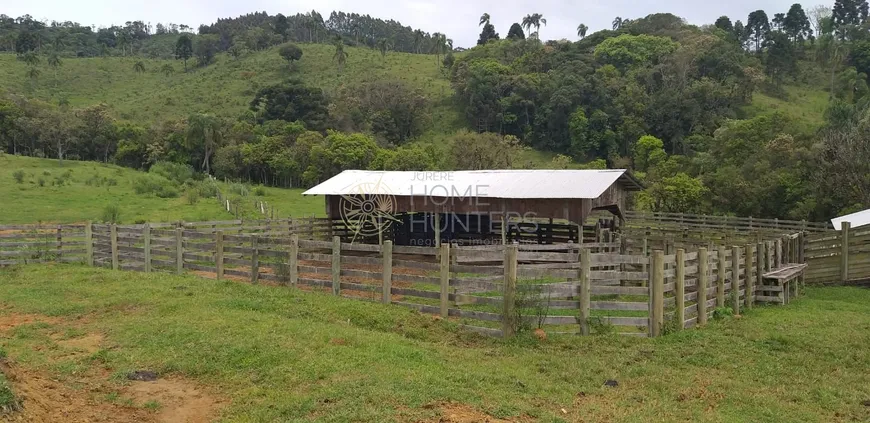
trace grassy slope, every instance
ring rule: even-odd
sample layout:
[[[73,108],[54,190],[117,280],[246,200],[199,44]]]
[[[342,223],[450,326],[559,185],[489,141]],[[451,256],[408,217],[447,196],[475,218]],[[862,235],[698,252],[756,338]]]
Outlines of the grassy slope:
[[[753,116],[774,111],[779,111],[790,117],[801,133],[812,134],[824,124],[824,115],[829,99],[829,93],[823,90],[807,86],[785,86],[784,89],[788,96],[787,99],[776,98],[760,92],[754,94],[752,103],[744,108],[744,112],[749,116]]]
[[[221,53],[214,64],[185,73],[181,61],[134,58],[66,58],[55,76],[54,71],[43,63],[40,67],[43,75],[34,83],[25,76],[26,65],[11,54],[0,54],[0,88],[45,100],[55,100],[64,96],[76,107],[104,102],[110,105],[121,118],[139,122],[182,118],[193,112],[208,112],[234,119],[248,107],[257,87],[278,83],[290,77],[298,78],[307,83],[322,88],[328,93],[334,93],[341,87],[367,81],[389,78],[404,80],[411,86],[423,90],[435,105],[432,118],[437,131],[447,131],[459,125],[457,113],[449,107],[451,92],[447,78],[438,70],[434,55],[418,55],[390,52],[383,60],[379,52],[370,49],[347,47],[348,57],[344,72],[339,74],[333,58],[334,46],[319,44],[301,44],[304,54],[292,71],[278,53],[279,47],[249,54],[237,60]],[[168,76],[158,72],[165,63],[171,64],[177,72]],[[146,73],[136,74],[132,67],[139,59],[145,63]]]
[[[544,421],[723,421],[727,422],[832,421],[865,421],[870,415],[861,402],[870,398],[870,350],[870,291],[854,288],[816,288],[788,307],[757,307],[742,319],[711,323],[709,327],[650,340],[613,337],[553,338],[542,344],[523,338],[508,343],[456,333],[450,324],[397,307],[335,298],[327,294],[163,274],[125,273],[67,265],[18,267],[0,274],[0,298],[5,299],[1,313],[35,313],[63,317],[63,323],[19,325],[0,344],[20,366],[44,370],[71,384],[83,370],[100,361],[116,376],[107,383],[118,385],[122,375],[133,369],[150,368],[163,373],[184,375],[213,386],[234,399],[224,412],[225,421],[415,421],[434,418],[441,401],[465,403],[497,417],[516,417]],[[70,355],[47,334],[66,331],[72,325],[77,333],[104,333],[103,349],[91,357]],[[603,388],[604,379],[618,379],[619,388]]]
[[[132,188],[132,180],[140,173],[132,169],[92,162],[65,161],[61,165],[57,160],[22,157],[6,155],[0,157],[0,196],[3,200],[3,212],[0,216],[0,224],[47,222],[66,223],[100,219],[104,208],[111,203],[121,206],[121,223],[132,223],[139,220],[154,222],[183,220],[190,221],[225,220],[232,218],[214,199],[202,199],[193,205],[188,204],[184,197],[164,199],[148,195],[136,195]],[[266,189],[266,194],[262,199],[274,205],[280,217],[316,214],[321,215],[325,212],[321,198],[301,197],[299,189],[289,190]],[[53,179],[72,169],[72,179],[66,186],[52,186]],[[94,177],[116,180],[117,185],[86,185],[86,181]],[[15,183],[13,172],[24,169],[26,175],[22,184]],[[244,203],[245,217],[253,217],[253,199]],[[45,186],[38,186],[39,179],[45,180]]]

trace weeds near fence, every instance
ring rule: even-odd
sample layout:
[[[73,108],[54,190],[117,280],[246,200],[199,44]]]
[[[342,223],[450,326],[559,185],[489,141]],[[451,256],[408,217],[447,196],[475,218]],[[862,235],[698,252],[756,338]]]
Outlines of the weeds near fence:
[[[542,328],[546,318],[549,314],[551,303],[551,293],[545,290],[545,285],[542,285],[540,281],[529,281],[520,285],[517,290],[515,295],[514,308],[516,315],[514,332],[519,333]]]

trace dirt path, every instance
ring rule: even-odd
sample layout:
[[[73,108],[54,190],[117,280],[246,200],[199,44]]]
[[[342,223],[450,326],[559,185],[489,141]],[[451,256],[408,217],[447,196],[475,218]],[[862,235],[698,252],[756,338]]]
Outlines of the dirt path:
[[[126,385],[109,381],[110,370],[93,366],[70,381],[63,381],[44,371],[17,365],[14,359],[0,359],[0,369],[6,376],[21,407],[20,411],[0,416],[0,422],[54,423],[58,422],[73,423],[108,422],[207,423],[215,419],[227,401],[209,393],[207,388],[202,387],[191,381],[175,375],[148,381],[134,381]],[[61,358],[83,359],[103,349],[106,341],[102,334],[86,333],[82,336],[54,341],[63,352]],[[0,316],[0,337],[5,337],[16,327],[23,324],[44,323],[68,328],[77,326],[65,324],[61,319],[31,314],[20,314],[8,311]]]

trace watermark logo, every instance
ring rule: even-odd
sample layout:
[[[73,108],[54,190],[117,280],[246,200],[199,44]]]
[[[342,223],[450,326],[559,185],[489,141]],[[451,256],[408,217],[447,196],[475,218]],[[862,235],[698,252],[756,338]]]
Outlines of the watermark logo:
[[[342,195],[339,201],[340,215],[342,220],[346,226],[354,235],[353,240],[360,236],[375,236],[385,231],[392,223],[398,220],[393,216],[396,212],[396,199],[389,187],[380,180],[376,182],[365,182],[358,184],[351,190],[351,194]]]

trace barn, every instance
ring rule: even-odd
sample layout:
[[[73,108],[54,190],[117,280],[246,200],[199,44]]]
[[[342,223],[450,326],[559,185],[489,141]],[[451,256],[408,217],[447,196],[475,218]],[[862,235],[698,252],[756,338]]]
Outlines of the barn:
[[[447,240],[461,244],[518,242],[548,243],[574,241],[579,242],[582,235],[578,228],[594,211],[607,211],[622,220],[630,193],[642,189],[641,185],[626,169],[610,170],[494,170],[431,172],[347,170],[306,191],[303,195],[321,195],[325,197],[326,214],[332,219],[343,222],[353,238],[374,242],[390,239],[398,245],[430,245]]]

